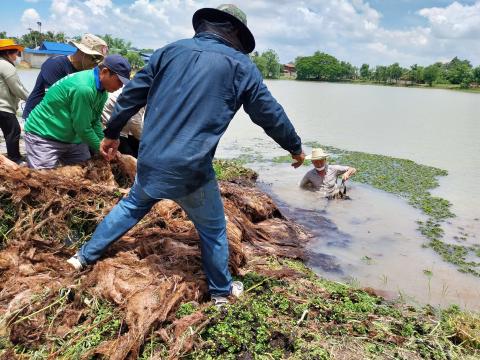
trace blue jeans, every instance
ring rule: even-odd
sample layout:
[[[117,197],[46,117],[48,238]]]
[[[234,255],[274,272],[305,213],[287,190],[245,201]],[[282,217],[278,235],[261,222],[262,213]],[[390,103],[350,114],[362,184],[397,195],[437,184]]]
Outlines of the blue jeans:
[[[182,207],[194,224],[199,235],[203,268],[206,274],[210,295],[229,295],[232,281],[228,267],[229,253],[226,232],[226,224],[223,205],[217,183],[215,178],[187,196],[176,199],[172,199]],[[78,253],[81,262],[85,264],[91,264],[97,261],[111,244],[117,240],[141,220],[159,200],[151,197],[143,191],[139,183],[136,180],[127,197],[122,199],[111,211],[98,226],[89,241],[82,246]]]

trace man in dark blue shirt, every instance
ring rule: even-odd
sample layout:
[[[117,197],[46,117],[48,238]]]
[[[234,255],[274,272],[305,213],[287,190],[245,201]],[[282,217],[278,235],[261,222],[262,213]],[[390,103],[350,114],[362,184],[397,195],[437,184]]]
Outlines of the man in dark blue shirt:
[[[238,296],[243,290],[242,282],[233,282],[228,267],[229,254],[224,211],[212,163],[217,144],[241,105],[254,122],[296,159],[294,167],[301,166],[305,156],[302,150],[301,140],[283,109],[272,96],[263,82],[260,72],[247,55],[255,48],[255,39],[247,27],[245,14],[234,5],[223,5],[216,9],[205,8],[197,11],[192,20],[196,35],[191,39],[180,40],[156,51],[147,64],[124,89],[118,100],[112,116],[104,132],[105,136],[99,151],[108,159],[112,159],[118,148],[120,131],[131,116],[147,104],[138,160],[136,180],[129,193],[107,216],[95,231],[91,238],[69,262],[78,270],[97,261],[111,243],[117,240],[146,215],[154,204],[161,198],[172,199],[182,207],[194,224],[199,235],[203,266],[207,279],[210,294],[217,304],[224,304],[229,293]]]
[[[31,111],[40,103],[49,87],[59,80],[68,75],[75,72],[90,69],[94,67],[101,62],[107,53],[108,47],[105,41],[98,37],[92,34],[84,34],[79,43],[71,42],[78,50],[71,56],[60,55],[52,57],[45,61],[37,78],[35,86],[27,100],[25,106],[22,117],[27,119]]]

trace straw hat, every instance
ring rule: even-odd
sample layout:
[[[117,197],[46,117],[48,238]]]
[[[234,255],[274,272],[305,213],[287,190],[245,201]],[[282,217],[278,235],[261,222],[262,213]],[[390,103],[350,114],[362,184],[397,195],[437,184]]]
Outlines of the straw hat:
[[[310,160],[320,160],[327,159],[329,156],[329,154],[324,152],[323,149],[319,148],[313,148],[312,150],[312,154],[306,156],[305,159]]]
[[[72,41],[69,42],[77,48],[82,52],[89,55],[99,56],[103,57],[107,55],[108,50],[108,46],[106,42],[100,38],[92,34],[85,33],[82,37],[79,43]]]
[[[23,51],[24,49],[24,47],[15,43],[16,42],[12,39],[0,39],[0,51],[7,50],[14,50]]]

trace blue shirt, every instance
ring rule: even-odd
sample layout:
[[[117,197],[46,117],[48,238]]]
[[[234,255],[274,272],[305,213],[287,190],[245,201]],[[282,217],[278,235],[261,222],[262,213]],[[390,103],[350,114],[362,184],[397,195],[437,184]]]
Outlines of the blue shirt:
[[[301,153],[301,140],[283,109],[272,96],[263,82],[260,72],[248,56],[227,45],[226,41],[215,35],[207,32],[198,34],[192,39],[181,40],[156,51],[151,57],[147,65],[127,84],[119,97],[113,113],[104,133],[107,138],[117,139],[123,126],[140,108],[146,105],[143,133],[140,144],[137,168],[137,179],[145,192],[152,197],[174,199],[187,195],[215,177],[212,162],[218,142],[241,105],[253,121],[257,124],[284,149],[294,154]]]
[[[45,61],[37,78],[34,88],[31,93],[26,102],[22,117],[26,119],[35,106],[39,104],[45,95],[46,90],[56,82],[66,76],[77,71],[69,60],[67,56],[62,55],[56,56],[50,58]]]

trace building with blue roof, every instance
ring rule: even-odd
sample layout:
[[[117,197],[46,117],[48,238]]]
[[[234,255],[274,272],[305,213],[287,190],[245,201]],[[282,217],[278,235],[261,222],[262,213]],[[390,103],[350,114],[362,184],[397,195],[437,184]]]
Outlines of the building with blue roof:
[[[45,61],[49,58],[53,56],[60,55],[70,55],[74,54],[78,49],[72,45],[47,41],[44,41],[38,49],[32,49],[28,48],[24,49],[23,56],[23,60],[27,62],[31,67],[36,68],[40,68]]]

